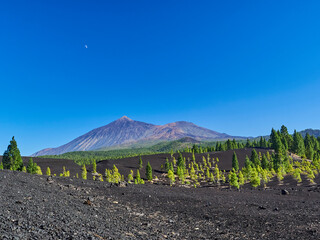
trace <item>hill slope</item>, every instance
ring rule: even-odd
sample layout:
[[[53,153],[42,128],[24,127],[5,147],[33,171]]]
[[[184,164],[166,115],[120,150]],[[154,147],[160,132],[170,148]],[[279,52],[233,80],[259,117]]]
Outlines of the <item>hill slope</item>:
[[[307,133],[312,136],[312,135],[316,137],[320,137],[320,130],[318,129],[306,129],[302,131],[300,131],[300,134],[304,137],[305,137]]]
[[[74,151],[87,151],[101,149],[113,146],[122,146],[120,145],[130,146],[130,144],[161,141],[174,140],[186,137],[189,137],[199,141],[202,140],[222,140],[235,137],[222,133],[221,133],[200,127],[192,123],[183,121],[176,122],[163,125],[155,125],[138,121],[135,121],[125,116],[115,121],[114,121],[107,125],[93,130],[77,138],[66,144],[56,148],[48,148],[33,154],[33,156],[52,155],[57,155]]]

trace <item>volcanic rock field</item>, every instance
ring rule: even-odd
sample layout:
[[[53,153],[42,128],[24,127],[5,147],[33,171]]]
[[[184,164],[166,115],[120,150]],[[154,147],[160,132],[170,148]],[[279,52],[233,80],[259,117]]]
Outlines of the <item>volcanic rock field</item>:
[[[319,175],[315,180],[315,184],[310,184],[303,175],[302,183],[298,184],[291,176],[285,177],[280,184],[276,178],[267,184],[267,188],[260,187],[254,188],[247,184],[237,190],[224,185],[216,186],[205,184],[196,188],[176,185],[170,187],[168,183],[159,181],[142,185],[126,184],[120,185],[103,182],[73,178],[76,173],[81,173],[81,168],[69,160],[53,160],[34,158],[44,171],[48,165],[57,176],[42,176],[7,170],[0,170],[0,239],[320,239],[320,183]],[[119,168],[120,173],[125,174],[132,168],[137,166],[137,158],[122,159],[102,161],[97,164],[98,173],[114,164]],[[161,177],[162,172],[160,168],[168,154],[142,156],[143,162],[150,161],[155,175]],[[212,153],[215,157],[219,156],[220,162],[219,167],[228,170],[231,166],[232,151]],[[237,150],[240,166],[243,165],[245,155],[249,154],[251,149]],[[64,165],[72,173],[70,178],[58,177]],[[197,154],[197,159],[201,159],[201,154]],[[140,173],[145,173],[143,168]]]

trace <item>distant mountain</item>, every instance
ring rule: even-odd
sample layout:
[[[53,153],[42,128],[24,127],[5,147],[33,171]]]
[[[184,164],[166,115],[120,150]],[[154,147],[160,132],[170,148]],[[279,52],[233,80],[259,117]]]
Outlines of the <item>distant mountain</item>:
[[[200,127],[190,122],[180,121],[163,125],[155,125],[138,121],[135,121],[125,116],[115,121],[114,121],[107,125],[93,130],[77,138],[66,144],[56,148],[47,148],[33,154],[33,156],[54,155],[62,154],[67,152],[80,151],[88,151],[100,149],[103,149],[114,146],[129,146],[133,144],[151,142],[170,141],[185,138],[184,141],[196,141],[223,140],[233,138],[242,139],[242,137],[234,137],[224,133],[221,133]]]
[[[299,132],[304,138],[306,134],[309,133],[309,135],[313,136],[312,135],[316,137],[320,137],[320,130],[318,129],[306,129],[304,130]]]

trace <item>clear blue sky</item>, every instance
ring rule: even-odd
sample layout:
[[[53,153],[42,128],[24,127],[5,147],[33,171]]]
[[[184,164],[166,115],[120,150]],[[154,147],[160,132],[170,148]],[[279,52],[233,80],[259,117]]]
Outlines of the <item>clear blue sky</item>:
[[[1,83],[0,136],[0,155],[6,148],[10,139],[14,134],[24,156],[47,147],[57,147],[92,129],[106,124],[124,115],[136,120],[159,124],[182,120],[191,121],[198,125],[233,135],[252,136],[269,134],[272,127],[278,128],[284,123],[290,131],[308,128],[320,128],[319,94],[320,86],[320,1],[314,1],[172,1],[120,1],[6,1],[1,3],[0,14],[0,79]]]

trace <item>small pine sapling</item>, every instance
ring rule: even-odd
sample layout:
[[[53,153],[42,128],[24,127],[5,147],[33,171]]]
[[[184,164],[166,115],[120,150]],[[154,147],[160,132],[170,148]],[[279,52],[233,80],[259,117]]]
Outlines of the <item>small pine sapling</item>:
[[[97,168],[96,161],[94,158],[92,165],[93,171],[93,173],[96,173],[97,172]]]
[[[151,181],[153,179],[152,174],[152,168],[150,164],[150,162],[148,162],[146,168],[146,174],[147,180]]]
[[[86,167],[87,166],[83,165],[82,170],[82,179],[87,180],[87,172]]]
[[[139,169],[142,169],[143,167],[143,162],[140,154],[139,159]]]
[[[175,181],[175,176],[173,172],[172,170],[171,172],[171,168],[168,172],[168,177],[170,181],[170,186],[172,186],[172,185]]]
[[[239,171],[239,178],[238,176],[239,180],[239,184],[240,186],[244,185],[245,179],[244,181],[244,176],[242,172],[243,171]]]
[[[49,167],[47,167],[46,174],[48,176],[52,175],[51,174],[51,171]]]
[[[228,178],[229,176],[229,180],[230,186],[233,186],[237,188],[238,190],[239,188],[239,184],[237,174],[236,175],[234,168],[233,171],[230,172]]]
[[[37,169],[36,174],[38,175],[42,175],[42,171],[40,166],[37,166]]]

